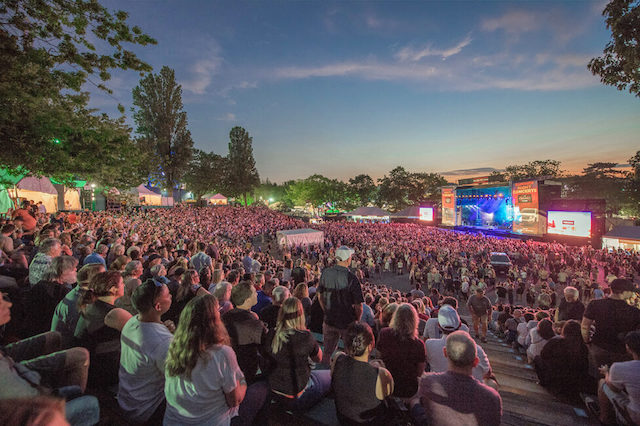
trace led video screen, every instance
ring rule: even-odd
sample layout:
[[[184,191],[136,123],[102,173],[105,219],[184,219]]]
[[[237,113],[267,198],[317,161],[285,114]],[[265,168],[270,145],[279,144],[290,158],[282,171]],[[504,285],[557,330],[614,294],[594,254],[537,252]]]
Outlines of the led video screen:
[[[591,212],[579,212],[557,211],[549,211],[548,214],[547,233],[554,234],[581,237],[591,237]]]
[[[419,210],[419,217],[421,221],[433,222],[433,208],[431,207],[420,207]]]

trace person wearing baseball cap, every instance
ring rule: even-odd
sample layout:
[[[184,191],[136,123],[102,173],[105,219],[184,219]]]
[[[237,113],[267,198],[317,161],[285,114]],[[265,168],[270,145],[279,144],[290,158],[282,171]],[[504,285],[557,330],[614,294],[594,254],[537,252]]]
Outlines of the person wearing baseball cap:
[[[426,339],[425,344],[427,362],[430,366],[430,372],[442,372],[447,371],[448,365],[447,359],[444,354],[443,349],[445,347],[447,336],[452,333],[459,330],[467,331],[468,329],[462,323],[458,313],[455,308],[449,305],[443,305],[439,310],[437,319],[439,327],[443,334],[441,338],[433,339]],[[481,347],[477,344],[477,356],[479,360],[478,364],[473,369],[472,376],[481,381],[490,378],[492,374],[491,367],[487,356]]]
[[[345,341],[346,331],[349,325],[361,319],[364,299],[360,282],[356,275],[348,269],[354,250],[346,246],[342,246],[335,250],[336,265],[323,270],[317,290],[318,301],[324,313],[323,330],[323,337],[324,347],[322,363],[328,365],[340,337]]]

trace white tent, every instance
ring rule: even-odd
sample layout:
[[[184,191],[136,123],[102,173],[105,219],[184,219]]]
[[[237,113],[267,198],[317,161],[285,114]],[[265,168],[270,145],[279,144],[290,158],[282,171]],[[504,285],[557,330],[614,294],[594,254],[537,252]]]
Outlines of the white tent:
[[[201,197],[202,199],[207,201],[207,204],[212,205],[227,205],[228,203],[228,198],[223,195],[219,193],[215,194],[207,194]]]
[[[602,237],[603,248],[634,250],[640,250],[640,226],[618,226]]]
[[[389,222],[390,218],[390,213],[384,210],[377,207],[360,207],[352,211],[344,214],[355,221],[372,222]]]
[[[7,190],[11,198],[15,199],[17,198],[29,200],[32,200],[37,203],[42,202],[46,209],[47,213],[52,213],[57,211],[58,207],[57,203],[58,193],[49,179],[45,177],[38,178],[36,177],[24,177],[13,187],[8,187]]]
[[[162,198],[161,194],[156,193],[147,188],[143,185],[139,185],[139,186],[131,190],[138,198],[139,205],[156,206],[162,206]]]
[[[324,247],[324,232],[312,229],[296,229],[292,230],[288,230],[278,231],[276,234],[276,239],[279,245],[288,247],[303,246],[314,244]]]
[[[80,195],[80,188],[75,188],[65,187],[64,192],[64,210],[81,210]]]

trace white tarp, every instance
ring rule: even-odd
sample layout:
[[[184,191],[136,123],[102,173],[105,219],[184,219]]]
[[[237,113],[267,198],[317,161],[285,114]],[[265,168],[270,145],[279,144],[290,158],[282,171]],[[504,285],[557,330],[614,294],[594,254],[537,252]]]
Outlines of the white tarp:
[[[296,229],[292,230],[277,231],[276,238],[280,246],[292,247],[299,246],[304,246],[312,244],[324,247],[324,232],[312,229]]]
[[[131,192],[137,195],[139,205],[145,205],[162,206],[162,195],[154,192],[150,190],[143,185],[139,185],[138,187],[132,189]]]
[[[55,213],[58,209],[58,193],[57,191],[49,179],[44,177],[39,178],[35,177],[25,177],[16,184],[14,188],[7,188],[10,196],[15,199],[17,197],[24,199],[31,200],[37,203],[41,201],[45,206],[47,213]]]

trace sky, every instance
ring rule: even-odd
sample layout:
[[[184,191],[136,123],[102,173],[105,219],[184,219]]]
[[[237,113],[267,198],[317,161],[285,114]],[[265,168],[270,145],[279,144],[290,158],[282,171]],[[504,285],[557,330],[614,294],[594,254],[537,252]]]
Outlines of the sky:
[[[364,172],[376,179],[400,165],[412,172],[437,172],[452,180],[469,176],[482,176],[506,166],[544,159],[561,160],[563,169],[575,173],[591,162],[608,161],[623,164],[640,149],[640,99],[602,83],[586,69],[587,61],[600,54],[611,37],[601,14],[606,2],[581,0],[563,1],[290,1],[102,0],[106,8],[127,10],[130,24],[139,26],[159,44],[131,49],[158,72],[164,64],[174,69],[183,90],[183,102],[195,148],[226,156],[232,127],[243,126],[253,138],[253,151],[260,177],[278,183],[315,174],[346,180]],[[131,126],[132,89],[141,77],[134,71],[117,71],[108,83],[114,95],[93,93],[91,105],[117,117],[117,103],[125,105]]]

